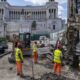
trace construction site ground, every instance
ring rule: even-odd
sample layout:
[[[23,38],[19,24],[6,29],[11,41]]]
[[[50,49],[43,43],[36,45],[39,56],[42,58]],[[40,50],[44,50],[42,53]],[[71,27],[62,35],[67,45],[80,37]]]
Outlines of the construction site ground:
[[[8,61],[8,56],[11,54],[7,55],[2,58],[0,58],[0,80],[27,80],[27,78],[25,79],[21,79],[18,75],[17,77],[16,70],[16,65],[14,64],[10,64]],[[34,75],[35,79],[36,79],[40,78],[43,74],[47,73],[51,73],[49,72],[53,73],[53,62],[52,64],[49,60],[45,59],[41,60],[41,58],[38,62],[38,64],[34,64],[33,67],[34,65]],[[69,80],[80,80],[80,72],[78,71],[72,72],[71,69],[70,71],[68,66],[64,66],[63,68],[62,66],[62,71],[61,75],[64,76],[68,77],[66,78],[72,78]],[[32,77],[32,58],[25,57],[23,65],[23,71],[26,76],[28,76]]]
[[[33,58],[29,57],[25,57],[24,59],[23,68],[23,72],[25,76],[28,76],[24,79],[23,79],[18,76],[17,77],[16,68],[16,64],[10,64],[8,61],[8,57],[11,55],[9,54],[6,55],[2,57],[0,57],[0,80],[32,80],[34,79],[29,79],[29,77],[33,77],[32,72],[32,68]],[[33,64],[34,78],[38,80],[51,80],[55,80],[54,77],[51,78],[53,79],[49,79],[50,75],[47,76],[45,76],[49,78],[41,79],[40,79],[42,76],[45,77],[44,75],[44,74],[48,73],[53,73],[53,63],[48,59],[44,58],[40,59],[42,58],[38,58],[38,64]],[[62,67],[61,74],[61,76],[63,76],[67,78],[68,79],[60,79],[63,80],[80,80],[80,71],[74,71],[69,68],[69,66],[65,65],[66,66]],[[11,51],[12,49],[12,43],[8,43],[8,51]],[[52,75],[52,76],[54,75],[50,74]]]

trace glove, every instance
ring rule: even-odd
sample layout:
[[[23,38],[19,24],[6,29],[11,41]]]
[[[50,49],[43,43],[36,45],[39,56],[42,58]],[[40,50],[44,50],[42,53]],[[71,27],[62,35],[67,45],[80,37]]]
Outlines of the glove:
[[[23,61],[20,62],[23,63]]]
[[[54,63],[54,61],[51,62]]]

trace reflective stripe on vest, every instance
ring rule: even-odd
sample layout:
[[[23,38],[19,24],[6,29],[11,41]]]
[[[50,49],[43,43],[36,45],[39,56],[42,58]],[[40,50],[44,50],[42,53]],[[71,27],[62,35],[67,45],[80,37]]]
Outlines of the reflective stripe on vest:
[[[61,56],[61,51],[58,49],[54,51],[54,62],[59,63],[61,63],[61,58],[60,60]]]
[[[17,48],[16,47],[16,51],[15,55],[16,61],[21,61],[19,57],[19,53],[23,61],[23,57],[21,49]]]

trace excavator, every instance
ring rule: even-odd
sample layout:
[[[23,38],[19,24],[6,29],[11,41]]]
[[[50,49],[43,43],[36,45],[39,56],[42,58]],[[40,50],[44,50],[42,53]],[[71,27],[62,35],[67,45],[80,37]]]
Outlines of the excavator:
[[[32,53],[31,52],[31,34],[29,33],[20,33],[19,36],[19,40],[21,44],[23,55],[29,55],[29,57]]]
[[[12,39],[13,45],[13,51],[9,57],[8,56],[8,61],[11,63],[15,63],[15,45],[18,41],[19,42],[21,43],[21,47],[23,55],[24,56],[31,56],[32,55],[31,44],[31,33],[27,32],[28,33],[19,33],[19,36],[13,35],[13,41]]]

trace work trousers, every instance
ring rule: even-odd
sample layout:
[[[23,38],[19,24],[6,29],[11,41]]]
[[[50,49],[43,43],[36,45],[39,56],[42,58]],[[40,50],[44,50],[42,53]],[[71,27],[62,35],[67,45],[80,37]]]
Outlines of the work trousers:
[[[61,63],[54,63],[54,73],[58,75],[62,74],[61,73]]]
[[[34,63],[37,63],[38,57],[38,56],[37,52],[34,52]]]
[[[16,61],[16,62],[17,74],[22,75],[22,65],[21,61]]]

